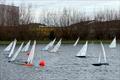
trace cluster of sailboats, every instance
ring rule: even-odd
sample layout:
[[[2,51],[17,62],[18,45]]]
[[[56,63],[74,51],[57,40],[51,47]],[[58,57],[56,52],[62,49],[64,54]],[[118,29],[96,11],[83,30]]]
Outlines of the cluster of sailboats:
[[[19,54],[19,53],[24,52],[29,52],[30,53],[28,57],[28,60],[23,63],[20,63],[24,65],[24,64],[28,65],[27,64],[33,65],[33,60],[35,49],[36,42],[34,39],[34,42],[30,51],[29,50],[30,45],[31,41],[29,41],[23,48],[24,43],[23,41],[15,53],[15,49],[17,40],[16,39],[10,43],[4,50],[5,52],[9,52],[8,56],[7,57],[9,58],[9,62],[14,62]]]
[[[109,63],[107,62],[105,49],[103,44],[104,43],[100,42],[102,51],[102,53],[100,51],[99,55],[98,62],[91,65],[98,66],[105,65],[109,65]],[[86,56],[88,45],[88,41],[86,41],[86,42],[76,55],[76,57],[85,58]],[[115,37],[109,46],[109,48],[116,48],[116,37]],[[76,46],[79,41],[79,37],[74,44],[73,46]],[[101,62],[101,56],[102,54],[103,52],[104,62]]]
[[[57,52],[58,51],[61,45],[61,43],[62,39],[61,38],[55,46],[54,45],[54,44],[56,40],[56,38],[52,41],[42,49],[40,50],[44,51],[55,52]],[[54,47],[53,48],[53,46],[54,46]],[[52,48],[52,49],[51,50],[51,48]]]
[[[4,50],[5,52],[9,52],[8,56],[7,56],[9,59],[8,63],[9,62],[15,62],[16,59],[19,54],[19,53],[23,52],[26,53],[30,53],[28,55],[28,59],[25,61],[21,63],[18,63],[25,66],[33,66],[34,65],[33,62],[35,51],[36,41],[35,39],[31,49],[30,51],[29,49],[31,41],[27,41],[29,42],[24,46],[23,47],[24,43],[23,41],[15,53],[15,49],[17,40],[16,39],[10,43]],[[55,46],[54,45],[54,44],[56,40],[55,38],[53,41],[52,41],[42,49],[43,51],[56,52],[58,51],[61,45],[61,43],[62,39],[61,38]]]
[[[28,58],[27,60],[19,64],[26,66],[34,66],[34,65],[33,61],[35,52],[36,40],[34,40],[33,44],[31,48],[32,49],[28,49],[30,48],[31,41],[28,41],[26,45],[24,47],[24,43],[23,41],[15,53],[15,49],[17,41],[16,39],[10,43],[4,50],[5,52],[9,52],[8,56],[7,57],[9,58],[9,62],[15,62],[16,59],[20,52],[21,53],[29,53]],[[59,40],[56,44],[57,45],[54,45],[56,40],[56,38],[49,43],[43,48],[42,47],[41,51],[47,51],[53,53],[54,53],[58,52],[61,45],[62,39]],[[91,65],[98,66],[105,65],[109,65],[109,63],[107,62],[105,49],[103,44],[101,41],[100,45],[101,43],[101,47],[102,53],[99,53],[98,62],[94,64]],[[78,57],[82,58],[86,58],[86,56],[88,45],[88,41],[86,41],[86,42],[83,46],[78,52],[75,56]],[[111,48],[116,48],[116,36],[109,46]],[[77,46],[78,42],[79,42],[79,38],[78,38],[73,45],[74,47]],[[104,62],[101,62],[101,58],[103,52]]]

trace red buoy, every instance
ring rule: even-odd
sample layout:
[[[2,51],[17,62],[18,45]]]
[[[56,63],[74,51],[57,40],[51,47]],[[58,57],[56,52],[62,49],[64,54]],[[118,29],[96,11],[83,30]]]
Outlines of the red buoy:
[[[45,67],[45,63],[46,64],[44,60],[40,60],[39,65],[41,67]]]

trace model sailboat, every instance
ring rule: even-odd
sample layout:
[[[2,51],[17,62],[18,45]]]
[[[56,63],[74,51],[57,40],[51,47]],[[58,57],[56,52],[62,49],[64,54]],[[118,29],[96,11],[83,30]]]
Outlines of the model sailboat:
[[[14,52],[14,51],[16,44],[17,40],[15,39],[13,43],[12,49],[11,50],[8,56],[9,57],[11,57]]]
[[[61,45],[61,43],[62,39],[60,39],[57,44],[56,44],[52,50],[49,51],[51,52],[57,52]]]
[[[23,52],[27,52],[29,49],[31,41],[29,41],[22,49],[21,51]]]
[[[35,51],[36,41],[34,41],[32,48],[28,57],[27,62],[26,60],[25,64],[23,64],[21,65],[28,66],[33,66],[33,60]]]
[[[76,46],[78,44],[79,40],[79,37],[74,44],[73,46]]]
[[[88,44],[88,41],[86,41],[86,42],[81,49],[76,55],[76,57],[85,58],[86,56]]]
[[[104,62],[101,62],[101,52],[99,55],[98,63],[93,64],[91,65],[98,66],[105,65],[109,65],[109,63],[107,63],[106,57],[106,53],[103,45],[101,41],[101,45],[104,58]]]
[[[16,58],[20,52],[24,43],[25,42],[23,42],[15,53],[9,62],[11,61],[15,61]]]
[[[115,37],[109,46],[109,48],[116,48],[116,37]]]
[[[13,41],[3,50],[6,51],[10,51],[12,47],[13,43]]]
[[[56,40],[56,37],[54,40],[50,42],[47,46],[46,46],[41,50],[48,50],[51,46],[52,48]]]

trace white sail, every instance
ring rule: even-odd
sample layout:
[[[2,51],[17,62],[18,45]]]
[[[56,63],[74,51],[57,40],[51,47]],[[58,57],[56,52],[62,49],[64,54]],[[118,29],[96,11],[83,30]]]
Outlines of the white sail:
[[[87,49],[88,45],[88,41],[86,41],[86,42],[77,54],[76,56],[79,56],[77,57],[82,56],[86,56]]]
[[[116,48],[116,37],[115,37],[109,46],[111,48]]]
[[[76,46],[78,44],[79,40],[79,37],[74,44],[73,46]]]
[[[14,51],[16,44],[17,40],[15,39],[13,43],[12,49],[11,50],[8,56],[9,57],[11,57]]]
[[[6,51],[10,51],[12,47],[13,43],[13,41],[3,50]]]
[[[27,63],[29,64],[33,64],[34,53],[35,51],[36,41],[34,41],[32,48],[28,57]]]
[[[107,63],[106,56],[106,54],[104,46],[102,42],[101,43],[102,51],[104,59],[104,62],[101,62],[101,53],[99,54],[98,63],[93,64],[91,65],[98,66],[105,65],[109,65],[109,63]]]
[[[50,47],[54,47],[53,46],[56,40],[56,37],[51,43]]]
[[[46,46],[41,50],[47,50],[54,45],[54,44],[56,40],[56,37],[54,40],[50,42],[47,46]]]
[[[25,42],[23,42],[18,49],[13,56],[10,61],[14,61],[20,52],[24,43]]]
[[[31,41],[29,41],[23,48],[21,51],[24,52],[28,51]]]
[[[101,63],[101,53],[99,54],[98,63]]]
[[[51,52],[57,52],[61,45],[61,40],[62,40],[61,38],[57,44],[56,44],[52,50],[49,51]]]
[[[106,57],[106,53],[103,45],[101,41],[101,43],[102,49],[104,58],[105,64],[107,62]]]

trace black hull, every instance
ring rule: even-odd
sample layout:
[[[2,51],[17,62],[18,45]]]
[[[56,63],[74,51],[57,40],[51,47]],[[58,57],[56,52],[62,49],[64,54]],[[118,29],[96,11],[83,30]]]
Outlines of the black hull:
[[[86,58],[86,56],[77,56],[75,57],[82,58]]]
[[[12,61],[7,61],[10,62]]]
[[[20,64],[27,64],[27,61],[7,61],[10,63],[22,65]]]
[[[97,64],[93,64],[91,65],[97,66],[108,65],[110,64],[108,63],[95,63]]]

